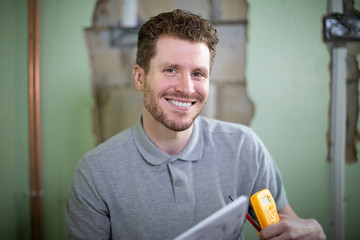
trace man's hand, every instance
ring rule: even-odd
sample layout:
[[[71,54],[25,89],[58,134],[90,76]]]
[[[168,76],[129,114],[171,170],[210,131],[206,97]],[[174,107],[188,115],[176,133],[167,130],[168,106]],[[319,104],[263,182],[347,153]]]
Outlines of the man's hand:
[[[302,219],[295,216],[286,215],[282,214],[279,214],[281,220],[277,223],[272,224],[264,228],[260,233],[260,239],[263,240],[267,239],[278,240],[322,240],[326,239],[326,237],[321,226],[316,220],[312,219]]]

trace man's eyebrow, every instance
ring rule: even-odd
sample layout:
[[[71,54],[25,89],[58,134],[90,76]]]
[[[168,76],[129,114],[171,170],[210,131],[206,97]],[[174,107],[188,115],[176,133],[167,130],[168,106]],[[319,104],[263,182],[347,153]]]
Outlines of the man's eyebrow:
[[[162,68],[166,68],[164,67],[170,68],[174,68],[178,69],[180,66],[177,64],[176,64],[169,62],[164,62],[160,64],[159,67]]]
[[[167,68],[171,68],[178,69],[182,67],[178,64],[166,61],[167,62],[160,63],[159,66],[160,69]],[[210,71],[209,70],[206,66],[198,66],[196,67],[192,70],[193,72],[200,71],[208,75]]]
[[[194,71],[199,71],[208,72],[209,71],[207,67],[203,66],[201,66],[194,68]]]
[[[205,67],[200,66],[198,67],[197,67],[192,71],[196,72],[199,71],[206,75],[207,77],[209,75],[210,71],[207,67],[203,66]]]

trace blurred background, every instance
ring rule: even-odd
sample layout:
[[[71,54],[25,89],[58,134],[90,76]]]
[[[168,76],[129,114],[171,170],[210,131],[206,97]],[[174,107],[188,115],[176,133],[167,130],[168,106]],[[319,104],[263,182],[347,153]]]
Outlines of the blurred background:
[[[327,15],[328,3],[324,0],[250,0],[246,4],[245,21],[241,21],[247,30],[243,64],[244,76],[238,78],[243,81],[241,98],[248,102],[248,117],[244,121],[260,136],[278,165],[282,174],[290,203],[297,214],[303,218],[314,218],[320,222],[327,236],[331,240],[331,169],[328,160],[328,134],[330,101],[330,52],[323,38],[322,18]],[[94,97],[94,70],[89,55],[91,51],[86,36],[86,30],[92,27],[96,0],[42,0],[40,4],[40,41],[41,123],[41,205],[42,239],[66,239],[65,228],[65,205],[74,167],[83,154],[93,148],[100,141],[94,118],[97,103]],[[28,44],[28,0],[1,0],[0,5],[0,102],[1,106],[0,123],[0,234],[3,239],[31,239],[30,186],[29,141]],[[346,239],[357,239],[360,191],[360,167],[358,161],[345,165]],[[220,119],[222,109],[231,109],[232,104],[226,103],[223,108],[206,110],[206,114]],[[245,229],[246,239],[257,239],[255,230],[247,223]],[[355,0],[354,9],[360,9],[360,0]],[[221,87],[215,99],[222,101]],[[226,55],[223,59],[217,58],[215,63],[226,61]],[[230,112],[229,117],[235,117]]]

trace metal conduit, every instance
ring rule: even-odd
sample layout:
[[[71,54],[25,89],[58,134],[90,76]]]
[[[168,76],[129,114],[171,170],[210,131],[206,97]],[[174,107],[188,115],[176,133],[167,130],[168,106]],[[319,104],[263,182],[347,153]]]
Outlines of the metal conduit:
[[[40,140],[40,101],[39,54],[39,0],[28,0],[28,59],[29,67],[28,71],[29,95],[29,148],[30,155],[29,157],[30,175],[30,194],[31,228],[31,239],[41,239],[42,228],[41,215],[42,217],[41,204],[41,199],[42,195],[41,186],[41,163]]]

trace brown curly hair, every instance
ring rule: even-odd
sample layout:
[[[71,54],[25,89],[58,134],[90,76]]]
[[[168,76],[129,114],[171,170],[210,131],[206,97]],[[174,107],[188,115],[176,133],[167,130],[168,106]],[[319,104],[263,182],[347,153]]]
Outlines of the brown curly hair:
[[[216,53],[216,46],[219,40],[218,39],[217,32],[209,20],[207,20],[198,15],[182,10],[178,9],[171,12],[166,12],[150,18],[140,29],[138,35],[138,47],[136,59],[136,64],[143,68],[146,74],[149,70],[150,60],[156,55],[156,44],[159,37],[163,35],[167,35],[173,37],[194,42],[202,42],[208,45],[210,53],[210,68],[211,70]]]

